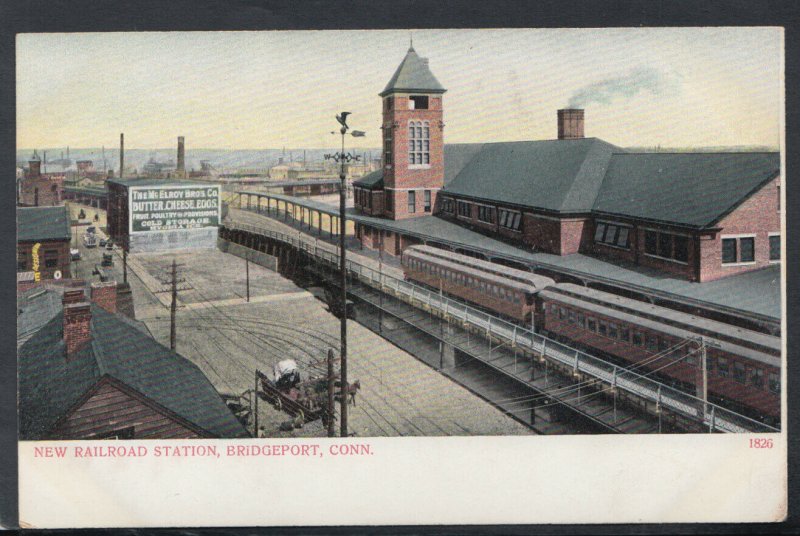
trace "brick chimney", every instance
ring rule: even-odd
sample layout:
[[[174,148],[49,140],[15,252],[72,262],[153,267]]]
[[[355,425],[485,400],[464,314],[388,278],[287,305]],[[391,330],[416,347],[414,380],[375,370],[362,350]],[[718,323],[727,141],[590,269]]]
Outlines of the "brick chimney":
[[[93,282],[91,285],[91,301],[101,307],[108,312],[115,314],[117,311],[117,285],[115,281],[110,281],[106,282]]]
[[[178,138],[177,161],[176,169],[179,175],[183,174],[185,171],[185,141],[183,135]]]
[[[558,140],[573,139],[579,139],[584,138],[584,109],[559,109],[557,113],[558,117]]]
[[[70,290],[65,292],[62,300],[63,306],[63,334],[65,345],[65,351],[68,358],[86,346],[91,340],[91,312],[90,305],[86,300],[82,290]]]

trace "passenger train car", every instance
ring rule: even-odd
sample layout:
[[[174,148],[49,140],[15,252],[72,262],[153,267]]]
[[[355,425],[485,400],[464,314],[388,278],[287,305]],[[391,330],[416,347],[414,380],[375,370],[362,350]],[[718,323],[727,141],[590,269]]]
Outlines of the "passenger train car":
[[[552,279],[520,270],[427,246],[414,246],[405,250],[402,260],[406,279],[450,294],[526,326],[533,320],[537,332],[586,349],[594,355],[619,362],[621,366],[640,365],[642,374],[654,374],[661,380],[694,394],[702,381],[699,337],[705,337],[707,352],[707,384],[710,401],[770,424],[778,424],[780,411],[781,339],[777,337],[602,291],[568,283],[555,283]]]
[[[405,250],[402,257],[402,263],[406,279],[434,289],[438,289],[507,318],[525,325],[529,325],[539,319],[532,318],[535,308],[535,295],[542,289],[554,284],[553,279],[428,246],[412,246]]]

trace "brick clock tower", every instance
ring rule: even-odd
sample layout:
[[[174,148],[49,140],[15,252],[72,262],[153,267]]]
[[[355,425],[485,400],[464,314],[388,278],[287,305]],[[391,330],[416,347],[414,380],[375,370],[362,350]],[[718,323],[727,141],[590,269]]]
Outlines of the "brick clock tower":
[[[412,46],[384,90],[379,94],[383,99],[383,152],[384,216],[395,220],[432,214],[437,194],[443,186],[443,95],[446,91],[430,71],[427,59],[419,57]]]

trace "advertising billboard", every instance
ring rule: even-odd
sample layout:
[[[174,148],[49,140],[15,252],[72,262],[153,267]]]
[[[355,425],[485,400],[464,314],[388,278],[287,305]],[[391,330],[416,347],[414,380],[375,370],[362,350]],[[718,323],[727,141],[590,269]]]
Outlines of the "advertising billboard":
[[[220,221],[220,185],[162,185],[146,187],[142,186],[129,188],[129,231],[131,235],[149,232],[199,229],[217,227]]]

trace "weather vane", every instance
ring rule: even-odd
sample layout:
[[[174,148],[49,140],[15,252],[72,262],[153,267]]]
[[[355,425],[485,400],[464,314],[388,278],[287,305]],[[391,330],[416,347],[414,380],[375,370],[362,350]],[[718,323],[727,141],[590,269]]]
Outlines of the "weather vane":
[[[331,154],[324,154],[324,160],[333,160],[337,162],[343,162],[358,161],[362,158],[359,154],[346,153],[343,151]],[[342,145],[344,148],[344,137],[347,133],[350,127],[347,124],[347,118],[352,112],[342,112],[335,117],[341,126],[339,133],[342,135]],[[350,134],[354,137],[363,137],[367,134],[364,131],[354,130]],[[332,130],[331,134],[336,134],[336,132]]]

